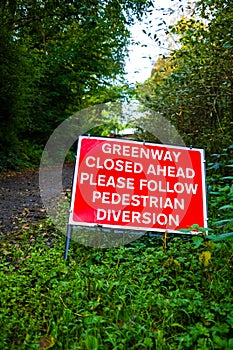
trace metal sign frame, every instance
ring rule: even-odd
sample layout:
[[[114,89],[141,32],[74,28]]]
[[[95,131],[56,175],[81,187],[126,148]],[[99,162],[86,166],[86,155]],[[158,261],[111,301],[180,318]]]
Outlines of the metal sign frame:
[[[78,141],[76,161],[74,173],[69,219],[67,231],[66,248],[65,258],[67,258],[70,238],[71,240],[73,226],[88,226],[93,227],[101,225],[102,227],[128,229],[133,230],[142,230],[150,232],[156,232],[183,233],[178,230],[167,227],[153,227],[144,225],[130,225],[129,221],[130,209],[126,212],[127,225],[118,224],[118,219],[116,224],[112,222],[106,223],[106,220],[80,220],[80,218],[93,217],[93,212],[97,210],[101,211],[98,207],[98,203],[92,203],[89,205],[91,191],[94,191],[95,185],[95,177],[98,171],[103,174],[99,185],[106,189],[102,181],[104,177],[103,173],[109,174],[113,177],[122,173],[125,180],[127,175],[144,185],[149,183],[140,179],[140,163],[143,168],[149,166],[152,174],[147,175],[152,179],[155,166],[150,164],[157,164],[157,169],[159,169],[159,164],[163,164],[164,168],[159,170],[163,173],[166,164],[172,165],[166,168],[169,173],[164,176],[155,175],[157,182],[150,180],[152,184],[159,184],[158,179],[161,178],[160,187],[157,191],[162,193],[161,198],[165,198],[165,203],[168,207],[167,212],[173,206],[172,202],[168,199],[167,194],[170,190],[170,195],[177,189],[174,198],[183,196],[179,194],[184,188],[181,180],[173,189],[164,185],[165,178],[169,177],[174,183],[179,174],[183,177],[187,176],[186,183],[188,183],[185,190],[193,192],[190,197],[186,202],[190,205],[194,197],[198,192],[199,203],[200,208],[196,207],[193,213],[195,219],[195,223],[202,222],[199,226],[207,229],[207,208],[206,191],[205,168],[205,156],[204,149],[179,146],[159,144],[148,142],[143,142],[125,139],[90,136],[80,136]],[[106,170],[101,164],[104,160],[105,155],[100,153],[104,144],[115,145],[115,154],[107,153],[108,164],[105,159]],[[123,189],[129,192],[136,191],[137,196],[137,189],[132,187],[133,180],[127,182],[129,188]],[[93,174],[92,179],[86,175],[80,178],[80,174],[88,174],[88,168]],[[195,187],[191,185],[194,175],[198,174],[198,178],[195,178],[196,183]],[[120,171],[123,164],[126,164],[128,172]],[[176,204],[181,207],[184,202],[177,199]],[[118,166],[118,170],[116,174],[116,168],[110,168],[113,163]],[[79,209],[83,210],[83,214],[75,216]],[[186,164],[186,176],[181,168]],[[155,159],[148,159],[144,157],[149,154]],[[181,166],[178,166],[180,161],[179,157],[183,158]],[[103,207],[105,204],[101,203],[102,213],[105,213]],[[144,219],[148,221],[148,215],[144,214]],[[96,202],[101,201],[101,198],[95,198]],[[164,220],[165,214],[161,215],[161,220]],[[120,195],[115,194],[115,198],[120,198]],[[138,197],[134,197],[134,205]],[[197,234],[190,230],[189,234]],[[100,197],[101,191],[96,191]],[[199,221],[197,215],[202,216]],[[124,149],[124,154],[119,152]],[[147,153],[141,149],[147,149]],[[155,202],[155,196],[151,200]],[[130,154],[130,150],[135,153]],[[176,170],[178,175],[175,177]],[[164,158],[160,155],[164,154]]]

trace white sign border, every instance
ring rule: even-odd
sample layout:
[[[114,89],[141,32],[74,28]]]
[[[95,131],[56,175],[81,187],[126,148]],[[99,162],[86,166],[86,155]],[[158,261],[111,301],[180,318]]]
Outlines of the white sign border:
[[[129,231],[129,230],[134,231],[157,232],[163,233],[167,232],[168,233],[187,234],[196,235],[201,232],[195,230],[186,232],[183,231],[159,228],[152,228],[131,226],[127,226],[106,224],[102,224],[82,222],[78,222],[72,220],[76,190],[78,175],[78,168],[80,157],[82,140],[85,139],[90,138],[98,140],[115,141],[125,143],[125,142],[134,144],[153,145],[157,147],[163,147],[175,149],[180,149],[189,151],[194,150],[200,152],[201,158],[201,164],[202,186],[202,193],[203,209],[204,229],[208,230],[207,202],[206,180],[205,157],[205,153],[204,149],[195,147],[188,147],[169,144],[160,144],[152,142],[117,138],[97,136],[87,135],[79,136],[77,143],[77,148],[76,157],[71,196],[68,225],[71,225],[73,228],[78,227],[88,227],[101,229],[102,228],[119,229]]]

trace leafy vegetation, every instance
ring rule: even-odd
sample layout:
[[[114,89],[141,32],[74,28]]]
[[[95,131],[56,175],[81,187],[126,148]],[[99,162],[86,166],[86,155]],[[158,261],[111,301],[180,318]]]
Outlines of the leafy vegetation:
[[[1,41],[0,56],[1,81],[0,86],[0,120],[1,124],[0,137],[0,147],[1,167],[20,167],[24,165],[39,164],[40,154],[37,150],[43,149],[49,137],[54,130],[63,120],[80,110],[93,104],[114,101],[125,95],[127,89],[123,86],[124,65],[130,34],[129,28],[136,18],[140,19],[152,2],[148,0],[141,0],[133,1],[125,0],[117,1],[113,0],[103,1],[96,0],[88,1],[37,1],[5,0],[0,2],[0,37]]]
[[[143,236],[138,240],[125,246],[110,249],[90,248],[71,242],[68,264],[63,259],[65,237],[55,229],[48,219],[37,225],[29,225],[26,218],[21,221],[21,230],[9,236],[1,237],[1,273],[0,277],[2,306],[0,319],[1,329],[0,345],[1,349],[108,349],[221,349],[230,350],[233,345],[232,268],[233,246],[233,227],[232,216],[233,188],[230,184],[231,175],[225,175],[232,167],[232,146],[219,154],[215,154],[207,169],[207,182],[209,190],[209,219],[212,230],[208,237],[203,234],[190,238],[175,235],[158,237]]]
[[[192,12],[178,21],[167,29],[168,36],[174,38],[176,45],[171,47],[170,55],[161,56],[156,63],[151,78],[138,89],[139,98],[145,105],[166,116],[179,131],[186,144],[205,148],[209,154],[214,152],[218,153],[219,149],[230,145],[232,141],[232,104],[233,100],[232,79],[232,51],[233,47],[232,26],[233,10],[229,1],[220,0],[201,1],[196,2]]]
[[[191,18],[183,18],[170,29],[178,41],[178,49],[174,49],[169,57],[163,57],[157,62],[151,79],[138,89],[141,100],[144,104],[169,118],[183,136],[186,143],[205,147],[208,152],[207,177],[210,234],[205,236],[205,230],[198,236],[165,235],[160,237],[147,235],[125,246],[108,249],[86,247],[72,241],[67,262],[63,258],[65,238],[47,218],[34,225],[25,217],[17,231],[0,237],[0,266],[1,308],[0,323],[1,331],[0,348],[4,350],[13,349],[88,349],[149,349],[166,350],[189,349],[200,350],[219,349],[229,350],[233,348],[232,269],[233,241],[232,129],[232,10],[230,1],[218,0],[200,0],[196,2],[195,15]],[[123,74],[123,68],[129,34],[128,27],[136,17],[140,18],[152,1],[145,0],[129,1],[35,1],[5,0],[0,3],[0,36],[1,40],[0,57],[1,80],[0,85],[0,145],[1,167],[21,167],[38,163],[44,143],[57,125],[72,113],[85,107],[122,98],[128,88],[116,85],[116,79]],[[118,120],[111,120],[107,127],[119,127]],[[96,128],[95,133],[105,132],[105,124],[101,130]]]
[[[0,93],[0,152],[1,168],[20,168],[39,164],[41,152],[54,129],[69,116],[87,107],[132,96],[132,90],[124,82],[124,67],[130,35],[130,26],[144,15],[151,12],[155,2],[148,0],[131,1],[127,0],[89,1],[37,1],[3,0],[0,5],[0,68],[1,72]],[[180,133],[186,144],[205,148],[210,154],[230,145],[232,138],[232,108],[233,104],[232,81],[232,23],[233,11],[230,2],[225,0],[198,0],[190,7],[190,1],[179,1],[183,15],[177,22],[166,29],[167,35],[175,40],[175,46],[170,47],[170,54],[161,56],[156,63],[151,78],[137,89],[139,99],[145,106],[167,117]],[[159,36],[156,31],[153,37],[159,45]],[[158,32],[161,27],[158,22]],[[152,38],[152,32],[147,34]],[[143,130],[143,120],[140,125]]]

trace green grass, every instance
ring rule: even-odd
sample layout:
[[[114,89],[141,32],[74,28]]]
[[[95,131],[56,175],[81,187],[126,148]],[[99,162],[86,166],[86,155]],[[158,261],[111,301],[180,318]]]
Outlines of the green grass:
[[[72,242],[67,264],[63,258],[65,236],[53,232],[53,248],[49,247],[47,237],[52,228],[44,221],[43,225],[28,230],[24,237],[15,237],[14,242],[6,240],[2,243],[1,252],[2,259],[0,280],[2,305],[1,312],[1,330],[0,349],[69,349],[228,349],[232,349],[233,341],[230,335],[233,327],[232,287],[231,283],[232,277],[231,262],[233,250],[231,241],[213,242],[204,238],[202,243],[198,246],[191,240],[185,241],[181,238],[167,238],[166,250],[162,240],[145,237],[124,247],[107,249],[87,248]]]
[[[1,258],[0,289],[1,287],[0,350],[26,349],[62,349],[66,350],[83,349],[91,350],[98,349],[162,349],[192,349],[197,350],[222,349],[229,350],[233,348],[232,266],[233,244],[232,207],[233,188],[226,175],[219,172],[208,174],[210,223],[213,228],[209,237],[203,235],[191,238],[185,238],[173,236],[167,238],[143,237],[132,243],[122,247],[105,249],[86,247],[72,241],[69,252],[69,259],[66,263],[63,258],[65,237],[57,231],[47,219],[32,227],[22,220],[21,230],[13,235],[1,238],[0,254]]]

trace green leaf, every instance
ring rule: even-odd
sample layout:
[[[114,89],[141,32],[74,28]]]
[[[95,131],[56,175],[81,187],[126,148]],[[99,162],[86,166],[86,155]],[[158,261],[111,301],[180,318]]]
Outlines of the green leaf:
[[[229,219],[231,218],[227,219],[225,219],[219,220],[213,223],[213,225],[220,225],[228,223],[233,222],[233,218]]]
[[[181,328],[186,331],[188,330],[182,325],[178,323],[172,323],[171,326],[173,327],[177,327]]]
[[[233,209],[233,205],[228,204],[228,205],[221,206],[219,209],[220,210],[229,209]]]
[[[203,238],[198,236],[194,236],[193,238],[192,236],[192,239],[196,247],[198,247],[202,244],[203,240]]]
[[[85,344],[88,350],[98,350],[98,340],[95,336],[89,335],[87,335],[85,339]]]
[[[206,236],[206,238],[211,240],[214,241],[230,240],[233,240],[233,232],[229,232],[229,233],[222,234],[217,236],[213,235]]]

